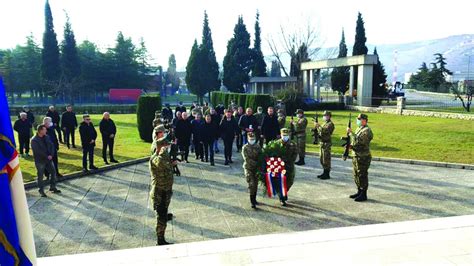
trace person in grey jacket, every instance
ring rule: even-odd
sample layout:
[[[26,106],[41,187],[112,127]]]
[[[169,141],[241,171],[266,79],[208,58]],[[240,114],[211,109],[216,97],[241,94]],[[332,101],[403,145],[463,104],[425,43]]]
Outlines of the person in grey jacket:
[[[44,191],[44,185],[43,180],[45,169],[50,173],[50,191],[54,193],[61,193],[61,191],[56,188],[56,171],[53,162],[53,157],[55,152],[55,148],[49,137],[47,135],[47,128],[43,125],[39,125],[37,129],[36,135],[32,138],[31,143],[31,147],[33,151],[34,159],[38,177],[37,180],[39,191],[41,197],[47,197]]]

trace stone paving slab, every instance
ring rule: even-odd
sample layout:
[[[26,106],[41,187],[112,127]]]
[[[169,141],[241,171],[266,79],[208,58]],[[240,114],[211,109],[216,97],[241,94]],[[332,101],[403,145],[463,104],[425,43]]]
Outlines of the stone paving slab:
[[[352,176],[352,162],[334,159],[330,180],[320,180],[315,177],[321,170],[318,157],[307,156],[307,166],[297,167],[296,181],[289,193],[288,208],[281,207],[277,199],[270,199],[259,195],[257,199],[261,204],[257,211],[250,208],[247,186],[242,171],[240,154],[235,153],[235,163],[224,167],[222,155],[217,155],[215,167],[191,159],[191,163],[180,165],[182,176],[175,178],[174,193],[169,210],[175,214],[175,219],[168,224],[166,236],[169,241],[179,243],[257,235],[351,226],[474,214],[474,172],[470,170],[454,169],[380,162],[373,162],[369,172],[369,202],[357,203],[347,197],[355,191]],[[28,190],[27,195],[36,243],[38,257],[152,246],[155,244],[155,215],[149,208],[149,176],[147,163],[142,163],[63,182],[59,184],[62,194],[48,194],[49,198],[40,198],[36,189]]]

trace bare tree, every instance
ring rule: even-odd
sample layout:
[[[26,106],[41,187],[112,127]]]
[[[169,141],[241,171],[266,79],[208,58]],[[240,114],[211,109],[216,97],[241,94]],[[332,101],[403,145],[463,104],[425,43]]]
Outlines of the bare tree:
[[[319,27],[314,24],[308,17],[303,25],[296,25],[293,30],[289,26],[280,25],[280,30],[276,37],[271,35],[267,36],[267,42],[273,56],[279,63],[286,77],[287,76],[291,75],[285,66],[282,58],[286,55],[290,57],[290,61],[294,61],[301,47],[307,47],[307,51],[309,59],[313,59],[321,50],[321,48],[324,43]]]
[[[471,106],[474,93],[474,86],[469,81],[465,81],[460,84],[460,86],[457,86],[454,84],[451,85],[450,88],[453,93],[455,97],[454,101],[455,100],[459,99],[461,102],[464,109],[468,112],[470,112],[470,108]],[[464,97],[462,91],[464,91]]]

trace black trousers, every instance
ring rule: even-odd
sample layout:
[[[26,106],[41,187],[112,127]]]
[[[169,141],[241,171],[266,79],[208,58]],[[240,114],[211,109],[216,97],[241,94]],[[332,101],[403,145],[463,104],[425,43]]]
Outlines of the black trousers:
[[[178,140],[178,146],[180,151],[184,153],[183,157],[182,155],[182,160],[188,161],[186,160],[188,160],[189,150],[190,143],[189,142],[185,143],[179,142]]]
[[[244,141],[243,134],[240,132],[241,133],[237,134],[236,145],[238,151],[240,151],[243,145],[243,139]]]
[[[70,144],[72,141],[72,146],[75,146],[75,129],[73,128],[66,128],[64,135],[65,142],[69,148]],[[71,142],[70,141],[71,139]]]
[[[53,156],[53,157],[52,161],[56,172],[56,178],[59,174],[58,165],[58,155],[57,150]],[[47,168],[46,167],[44,172],[46,177],[50,178],[50,174]]]
[[[55,129],[57,133],[59,141],[62,142],[62,131],[60,127],[58,126],[60,125],[55,125]]]
[[[94,166],[94,146],[85,146],[87,147],[83,147],[83,154],[82,161],[83,169],[87,169],[87,158],[89,161],[89,168]]]
[[[18,135],[19,143],[19,152],[20,154],[24,154],[24,151],[27,155],[29,152],[30,140],[29,135]]]
[[[102,152],[102,156],[105,162],[107,159],[107,147],[109,150],[109,156],[110,160],[114,160],[113,150],[114,146],[114,138],[107,137],[103,136],[102,138],[103,146]]]
[[[224,150],[225,160],[230,160],[232,156],[232,147],[234,140],[233,138],[229,139],[224,139]]]
[[[210,160],[210,162],[214,162],[214,141],[209,141],[211,142],[204,142],[204,151],[206,162],[209,158]]]
[[[194,148],[195,150],[196,158],[200,158],[203,159],[203,147],[202,143],[198,140],[193,139]]]

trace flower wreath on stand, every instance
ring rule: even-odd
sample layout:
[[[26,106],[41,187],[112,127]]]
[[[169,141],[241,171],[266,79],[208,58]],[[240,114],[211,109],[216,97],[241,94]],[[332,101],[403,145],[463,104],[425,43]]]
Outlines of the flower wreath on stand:
[[[283,159],[285,153],[285,149],[282,144],[282,143],[276,140],[270,142],[262,149],[262,153],[259,159],[260,170],[259,173],[259,180],[262,185],[265,194],[269,197],[276,196],[278,191],[283,197],[286,197],[288,189],[287,183],[294,181],[287,178],[294,178],[294,175],[289,171],[294,171],[294,169],[287,169],[287,168]]]

